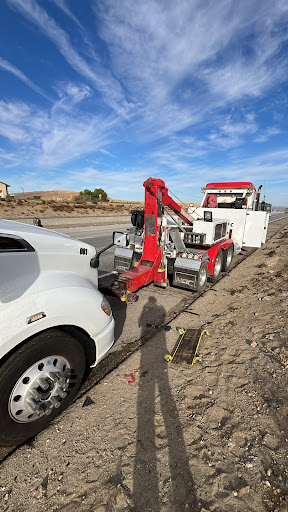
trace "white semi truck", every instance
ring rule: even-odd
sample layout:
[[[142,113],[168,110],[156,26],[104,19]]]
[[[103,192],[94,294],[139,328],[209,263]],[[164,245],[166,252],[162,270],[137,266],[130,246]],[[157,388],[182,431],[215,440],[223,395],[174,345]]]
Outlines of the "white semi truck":
[[[109,304],[98,289],[98,271],[94,262],[98,258],[95,248],[85,243],[46,229],[5,220],[0,220],[0,323],[1,327],[0,348],[0,446],[13,446],[25,441],[47,426],[50,421],[70,404],[79,389],[86,367],[92,367],[99,363],[114,342],[114,321]]]

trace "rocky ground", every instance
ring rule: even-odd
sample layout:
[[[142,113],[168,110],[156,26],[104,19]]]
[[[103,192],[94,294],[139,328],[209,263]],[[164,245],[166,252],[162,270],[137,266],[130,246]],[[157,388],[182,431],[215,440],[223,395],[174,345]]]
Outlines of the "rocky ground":
[[[111,201],[107,202],[91,203],[78,203],[74,201],[65,201],[43,200],[28,199],[24,200],[0,200],[0,218],[7,219],[26,218],[37,217],[41,219],[56,217],[74,217],[112,215],[129,215],[132,210],[138,208],[143,209],[143,203],[120,201],[115,202]]]
[[[21,447],[6,459],[0,467],[0,509],[6,512],[38,511],[129,512],[288,512],[288,400],[287,396],[288,370],[287,316],[288,308],[288,227],[239,265],[125,361],[89,391],[90,405],[83,407],[85,397],[78,400],[46,430],[38,435],[34,441]],[[203,337],[200,346],[201,363],[181,366],[166,362],[164,356],[172,351],[179,334],[175,327],[198,328],[202,326],[211,332]],[[143,328],[165,321],[166,312],[151,294],[144,306],[140,317],[134,320]]]

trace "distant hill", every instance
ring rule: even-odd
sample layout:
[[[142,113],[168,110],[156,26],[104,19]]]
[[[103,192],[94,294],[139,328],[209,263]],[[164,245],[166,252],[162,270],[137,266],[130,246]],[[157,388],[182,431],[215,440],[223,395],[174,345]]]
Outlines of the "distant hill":
[[[37,191],[17,193],[13,194],[15,198],[15,199],[34,198],[34,196],[41,197],[41,199],[48,200],[60,200],[60,199],[64,200],[68,200],[79,194],[79,192],[66,190],[56,190],[52,191]]]
[[[42,200],[71,200],[75,196],[79,195],[79,192],[75,191],[63,190],[53,190],[51,191],[36,191],[16,193],[10,193],[17,199],[24,199],[38,197],[40,196]],[[145,203],[141,201],[135,201],[119,199],[113,199],[108,197],[108,202],[119,203],[127,203],[131,204],[136,203],[134,204]]]

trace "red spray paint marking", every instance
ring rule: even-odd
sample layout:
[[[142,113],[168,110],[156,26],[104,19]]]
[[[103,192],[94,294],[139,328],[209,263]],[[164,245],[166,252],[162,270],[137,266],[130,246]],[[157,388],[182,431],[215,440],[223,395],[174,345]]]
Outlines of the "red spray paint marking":
[[[126,378],[130,378],[132,379],[127,381],[130,385],[130,383],[134,383],[135,381],[135,376],[131,373],[129,374],[125,374],[124,377]]]

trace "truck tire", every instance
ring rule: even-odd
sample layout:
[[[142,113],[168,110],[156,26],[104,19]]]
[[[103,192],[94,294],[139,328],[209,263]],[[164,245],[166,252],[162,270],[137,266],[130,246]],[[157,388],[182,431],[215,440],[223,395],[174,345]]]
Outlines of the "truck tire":
[[[234,248],[232,243],[228,248],[224,251],[223,264],[222,268],[223,272],[227,272],[230,268],[231,265],[234,252]]]
[[[223,253],[221,249],[217,253],[214,264],[213,274],[210,279],[213,283],[216,283],[219,279],[223,266]]]
[[[26,441],[44,428],[71,403],[81,385],[85,368],[85,355],[81,344],[71,336],[63,332],[55,330],[50,330],[35,337],[19,348],[4,364],[0,370],[0,446],[15,446]]]
[[[196,282],[196,291],[198,292],[202,292],[205,287],[207,281],[208,275],[208,267],[206,262],[203,262],[200,267],[197,277]]]

